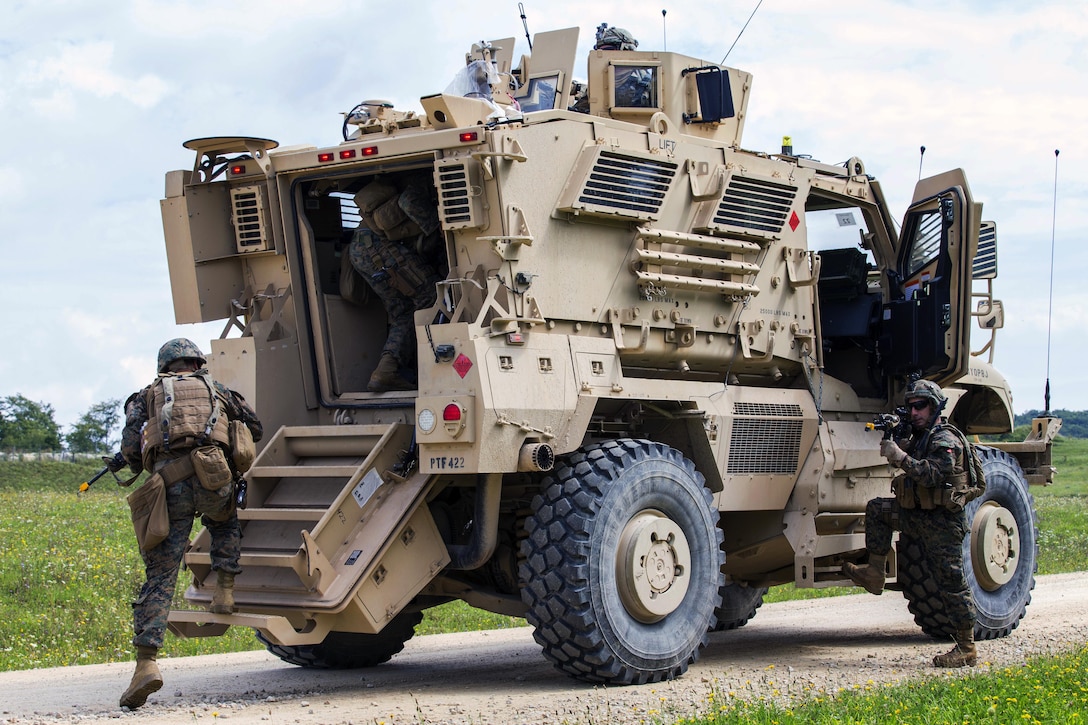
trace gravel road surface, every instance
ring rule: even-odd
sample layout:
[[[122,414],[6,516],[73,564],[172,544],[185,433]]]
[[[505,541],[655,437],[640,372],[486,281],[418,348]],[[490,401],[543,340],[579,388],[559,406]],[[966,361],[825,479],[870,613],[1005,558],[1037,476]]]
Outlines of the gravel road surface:
[[[527,628],[417,637],[391,662],[372,669],[347,671],[308,670],[288,665],[264,651],[161,660],[166,685],[136,712],[122,711],[117,704],[132,672],[132,662],[0,673],[0,724],[83,722],[119,718],[168,725],[225,719],[235,723],[317,725],[488,724],[593,724],[668,722],[707,709],[710,692],[741,697],[799,697],[822,690],[829,692],[935,674],[930,657],[950,646],[925,636],[914,624],[899,593],[887,592],[878,598],[866,594],[764,605],[750,623],[739,630],[711,634],[710,644],[684,677],[671,682],[629,687],[605,688],[581,684],[550,668]],[[1008,638],[980,643],[980,670],[1020,664],[1030,655],[1073,650],[1088,643],[1088,575],[1078,573],[1039,577],[1026,618]]]

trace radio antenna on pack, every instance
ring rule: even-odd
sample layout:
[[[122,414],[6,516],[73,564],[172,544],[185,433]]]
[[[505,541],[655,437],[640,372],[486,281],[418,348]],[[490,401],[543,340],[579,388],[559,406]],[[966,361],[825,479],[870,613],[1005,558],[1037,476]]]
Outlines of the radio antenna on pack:
[[[662,9],[661,13],[663,20],[663,50],[667,52],[667,39],[666,14],[666,9]]]
[[[523,3],[519,2],[518,5],[521,19],[523,23],[523,26],[528,43],[530,52],[532,51],[532,42],[527,23],[527,19]]]
[[[1052,230],[1049,295],[1046,366],[1046,380],[1044,394],[1044,417],[1050,415],[1050,367],[1051,345],[1051,327],[1053,303],[1053,288],[1055,245],[1056,209],[1059,149],[1054,150],[1055,160],[1052,223]]]
[[[759,1],[741,30],[719,65],[723,65],[731,52],[745,31],[748,25],[758,10],[763,0],[759,0]]]

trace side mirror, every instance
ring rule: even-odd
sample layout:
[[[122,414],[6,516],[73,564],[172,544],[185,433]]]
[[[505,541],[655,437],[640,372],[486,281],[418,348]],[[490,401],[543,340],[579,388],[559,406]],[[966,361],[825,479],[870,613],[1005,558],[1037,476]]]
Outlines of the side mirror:
[[[977,317],[979,327],[988,330],[994,330],[1003,328],[1004,320],[1003,303],[999,300],[983,300],[978,303],[975,316]]]

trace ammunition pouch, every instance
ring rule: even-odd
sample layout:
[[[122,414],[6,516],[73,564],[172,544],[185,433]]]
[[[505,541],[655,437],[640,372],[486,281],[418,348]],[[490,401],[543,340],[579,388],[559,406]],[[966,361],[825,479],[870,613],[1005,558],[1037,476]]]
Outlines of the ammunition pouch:
[[[391,285],[396,291],[408,298],[414,298],[428,280],[411,265],[403,264],[392,267],[386,267],[381,270],[387,274]]]
[[[130,510],[135,533],[141,551],[147,552],[159,545],[169,534],[169,516],[167,506],[165,481],[160,473],[155,473],[149,477],[145,483],[126,497]]]
[[[255,446],[251,432],[246,424],[240,420],[232,420],[229,424],[229,430],[230,448],[235,469],[241,474],[249,470],[255,457]]]
[[[915,494],[915,488],[912,482],[905,473],[901,473],[892,480],[892,490],[901,509],[914,509],[917,505],[917,500]]]
[[[190,453],[190,459],[197,477],[203,488],[209,491],[217,491],[232,483],[234,475],[222,449],[215,445],[195,447]]]
[[[925,486],[916,486],[914,487],[918,502],[918,508],[925,510],[933,510],[938,506],[939,490]]]

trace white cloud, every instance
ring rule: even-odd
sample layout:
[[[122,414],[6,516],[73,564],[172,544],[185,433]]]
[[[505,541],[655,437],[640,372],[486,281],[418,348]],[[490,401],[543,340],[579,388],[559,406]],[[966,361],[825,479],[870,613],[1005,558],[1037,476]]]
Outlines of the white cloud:
[[[168,85],[161,79],[147,73],[132,77],[126,77],[111,69],[114,58],[114,43],[105,41],[63,45],[56,54],[39,61],[31,61],[19,80],[32,88],[48,91],[48,95],[30,99],[30,105],[43,113],[70,113],[74,122],[79,111],[77,94],[87,94],[101,98],[120,97],[141,108],[150,108],[157,104],[168,91]]]

